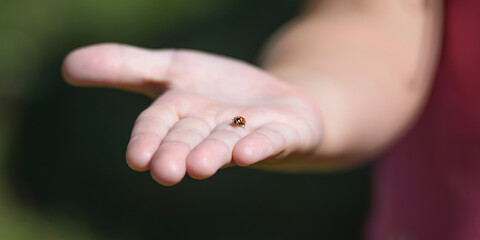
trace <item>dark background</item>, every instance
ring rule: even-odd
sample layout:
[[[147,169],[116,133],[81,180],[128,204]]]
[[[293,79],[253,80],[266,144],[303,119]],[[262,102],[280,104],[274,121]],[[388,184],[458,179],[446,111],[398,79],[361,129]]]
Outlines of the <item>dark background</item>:
[[[151,99],[135,94],[108,89],[73,88],[64,83],[60,73],[62,59],[72,49],[97,42],[119,42],[153,48],[192,48],[234,57],[255,63],[262,46],[271,34],[300,11],[301,2],[293,0],[177,0],[101,1],[97,0],[71,1],[29,1],[0,0],[0,79],[0,239],[345,239],[361,239],[362,229],[368,211],[371,165],[346,172],[327,174],[304,174],[294,175],[259,171],[246,168],[231,168],[220,171],[211,179],[199,181],[186,178],[175,187],[164,187],[154,182],[147,173],[140,173],[130,170],[125,163],[124,154],[131,128],[137,115],[150,104]]]

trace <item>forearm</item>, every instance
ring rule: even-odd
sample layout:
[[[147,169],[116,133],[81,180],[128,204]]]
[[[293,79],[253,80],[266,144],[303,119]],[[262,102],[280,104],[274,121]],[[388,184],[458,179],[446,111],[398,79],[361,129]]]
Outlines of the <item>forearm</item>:
[[[330,4],[312,6],[308,13],[288,25],[273,39],[266,52],[265,67],[269,72],[301,90],[316,103],[323,120],[324,136],[315,156],[325,160],[343,160],[341,164],[351,164],[376,154],[398,137],[415,118],[427,96],[431,80],[439,43],[440,6],[434,3],[405,5],[383,1],[372,4],[368,1],[356,1],[354,6],[348,1],[334,1]]]

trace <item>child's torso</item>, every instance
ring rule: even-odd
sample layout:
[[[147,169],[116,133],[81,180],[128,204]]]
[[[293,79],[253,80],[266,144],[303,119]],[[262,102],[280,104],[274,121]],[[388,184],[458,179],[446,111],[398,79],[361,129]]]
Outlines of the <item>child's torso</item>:
[[[445,5],[445,21],[442,53],[431,95],[424,112],[412,130],[390,150],[378,164],[375,179],[375,191],[372,217],[368,235],[368,239],[480,239],[480,0],[446,0]]]

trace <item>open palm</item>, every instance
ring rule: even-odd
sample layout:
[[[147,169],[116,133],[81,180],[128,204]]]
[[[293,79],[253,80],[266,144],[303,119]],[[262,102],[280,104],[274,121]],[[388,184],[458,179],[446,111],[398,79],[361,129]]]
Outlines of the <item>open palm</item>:
[[[130,167],[139,171],[150,170],[154,179],[164,185],[178,184],[187,172],[192,178],[203,179],[212,176],[218,169],[231,164],[246,166],[278,156],[285,156],[292,152],[308,154],[314,151],[321,139],[321,126],[316,107],[303,94],[260,69],[240,61],[210,54],[187,50],[148,50],[115,44],[103,44],[76,50],[65,59],[63,71],[65,77],[71,84],[85,86],[105,86],[140,92],[156,98],[152,105],[142,112],[135,123],[127,150],[127,161]],[[234,116],[242,116],[247,120],[245,128],[231,124]]]

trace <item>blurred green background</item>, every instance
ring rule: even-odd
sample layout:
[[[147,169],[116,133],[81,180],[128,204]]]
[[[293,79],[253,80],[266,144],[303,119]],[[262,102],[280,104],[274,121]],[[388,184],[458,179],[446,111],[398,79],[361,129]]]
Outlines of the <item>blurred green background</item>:
[[[78,47],[99,42],[119,42],[153,48],[175,47],[197,49],[230,56],[254,63],[263,44],[271,33],[299,12],[302,2],[293,0],[138,0],[134,1],[126,0],[0,0],[0,239],[345,239],[360,239],[365,218],[368,210],[371,165],[343,173],[290,175],[239,168],[230,168],[221,171],[211,179],[198,181],[187,178],[177,186],[168,188],[156,184],[147,173],[134,172],[125,165],[124,152],[135,117],[152,101],[140,95],[108,89],[73,88],[63,82],[60,72],[62,58],[70,51]]]

